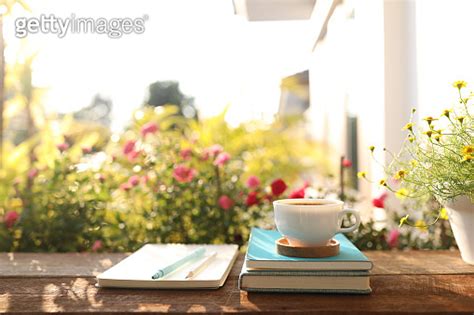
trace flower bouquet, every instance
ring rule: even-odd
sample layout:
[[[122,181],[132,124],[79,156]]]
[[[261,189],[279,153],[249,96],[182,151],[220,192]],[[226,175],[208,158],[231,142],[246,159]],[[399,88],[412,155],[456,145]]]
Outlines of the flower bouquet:
[[[401,199],[410,198],[426,203],[433,198],[440,205],[431,222],[417,221],[413,223],[409,215],[403,216],[400,221],[400,225],[405,224],[423,229],[441,219],[449,217],[452,229],[464,261],[474,265],[474,209],[473,205],[474,195],[474,127],[472,113],[472,104],[473,94],[464,95],[463,90],[468,83],[462,81],[456,81],[453,85],[458,91],[459,99],[456,105],[442,111],[441,115],[437,117],[430,116],[423,118],[421,126],[416,126],[413,117],[416,112],[413,108],[410,121],[403,128],[408,134],[398,155],[384,149],[392,158],[391,162],[385,169],[388,179],[380,179],[378,183],[393,192]],[[359,172],[359,177],[366,177],[365,172]],[[370,149],[372,156],[375,149],[372,145]]]

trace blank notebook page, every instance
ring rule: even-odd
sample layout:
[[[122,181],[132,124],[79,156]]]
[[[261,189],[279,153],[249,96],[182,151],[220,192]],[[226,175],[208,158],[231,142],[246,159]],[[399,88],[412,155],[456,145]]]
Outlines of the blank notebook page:
[[[195,245],[173,244],[147,244],[137,251],[103,273],[97,276],[99,287],[125,287],[148,288],[216,288],[222,286],[237,256],[238,250],[238,245]],[[157,271],[171,264],[184,257],[199,247],[204,247],[206,250],[204,257],[187,264],[165,277],[155,280],[151,278]],[[186,275],[202,263],[213,252],[217,252],[216,256],[206,268],[191,279],[185,279]]]

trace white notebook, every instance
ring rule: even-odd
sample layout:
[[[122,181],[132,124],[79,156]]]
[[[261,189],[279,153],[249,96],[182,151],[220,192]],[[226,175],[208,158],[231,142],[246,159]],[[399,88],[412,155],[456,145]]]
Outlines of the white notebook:
[[[147,244],[134,253],[101,274],[97,276],[98,286],[103,287],[132,288],[194,289],[203,288],[219,288],[223,285],[227,277],[238,254],[238,245],[195,245],[173,244]],[[160,279],[154,280],[150,277],[160,269],[180,259],[199,247],[204,247],[207,251],[203,258],[186,265],[165,277]],[[193,270],[203,262],[212,252],[217,252],[216,256],[207,267],[191,279],[185,279],[188,272]]]

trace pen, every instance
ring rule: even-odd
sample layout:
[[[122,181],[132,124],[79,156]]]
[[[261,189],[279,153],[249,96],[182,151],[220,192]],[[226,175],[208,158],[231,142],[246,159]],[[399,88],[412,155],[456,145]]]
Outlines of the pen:
[[[163,268],[158,270],[152,277],[152,279],[158,279],[163,277],[175,271],[187,263],[193,260],[201,258],[204,254],[205,254],[206,250],[204,247],[200,247],[195,250],[189,254],[175,262]]]
[[[187,274],[186,279],[192,278],[205,269],[213,260],[216,256],[217,253],[216,252],[212,252],[212,254],[205,259],[201,264]]]

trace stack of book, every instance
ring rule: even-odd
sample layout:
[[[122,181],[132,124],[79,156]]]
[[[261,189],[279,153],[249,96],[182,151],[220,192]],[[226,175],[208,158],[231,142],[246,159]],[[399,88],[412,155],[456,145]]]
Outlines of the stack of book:
[[[298,258],[279,255],[276,251],[275,241],[283,236],[277,231],[254,228],[251,233],[245,260],[239,279],[239,286],[241,290],[257,292],[307,292],[367,294],[371,292],[369,276],[369,271],[372,267],[372,262],[342,234],[337,234],[334,238],[340,242],[340,252],[337,256],[325,258]]]

